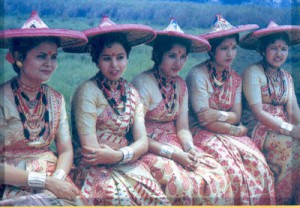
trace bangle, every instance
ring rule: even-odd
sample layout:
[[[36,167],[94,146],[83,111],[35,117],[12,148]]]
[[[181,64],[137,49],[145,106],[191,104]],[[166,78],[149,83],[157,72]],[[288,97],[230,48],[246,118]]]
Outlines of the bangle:
[[[162,145],[161,149],[160,150],[160,155],[168,158],[171,159],[173,154],[175,150],[173,147],[166,145]]]
[[[66,172],[62,169],[56,169],[52,176],[53,177],[58,179],[65,180],[66,176]]]
[[[229,116],[229,113],[225,111],[219,111],[220,113],[220,118],[219,116],[218,121],[226,121]]]
[[[128,162],[133,159],[134,155],[134,151],[132,147],[128,146],[124,147],[120,149],[119,149],[123,154],[123,158],[119,164],[123,164]]]
[[[295,127],[291,124],[286,122],[282,122],[280,128],[280,133],[287,135],[290,135],[292,130],[293,130],[293,127]]]
[[[28,174],[28,178],[27,182],[29,187],[34,188],[45,188],[46,177],[46,173],[41,173],[31,172]]]
[[[229,134],[235,136],[239,136],[241,131],[242,130],[238,127],[233,125],[231,125],[229,132]]]
[[[189,152],[191,149],[195,148],[194,144],[191,142],[187,142],[189,143],[184,143],[183,146],[183,148],[185,152]]]

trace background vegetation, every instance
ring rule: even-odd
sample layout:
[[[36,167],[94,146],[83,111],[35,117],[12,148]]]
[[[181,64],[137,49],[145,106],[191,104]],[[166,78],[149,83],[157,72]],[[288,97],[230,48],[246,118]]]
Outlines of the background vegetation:
[[[261,27],[266,27],[269,21],[273,20],[279,24],[293,24],[300,25],[299,7],[296,3],[289,7],[285,5],[284,7],[274,7],[258,4],[255,0],[241,1],[244,3],[237,5],[235,0],[235,5],[223,4],[221,0],[218,4],[208,1],[177,1],[155,0],[87,0],[83,1],[73,0],[46,0],[48,1],[36,0],[27,1],[19,0],[6,0],[2,3],[0,26],[3,29],[14,28],[20,28],[30,15],[31,11],[36,10],[45,23],[51,28],[61,28],[78,30],[82,30],[97,26],[104,15],[109,16],[111,20],[118,24],[125,23],[136,23],[145,24],[157,29],[163,29],[168,25],[170,17],[175,17],[183,30],[187,33],[197,35],[207,32],[214,19],[216,13],[221,13],[232,25],[251,24],[257,24]],[[67,111],[69,112],[69,104],[76,88],[80,83],[94,75],[97,71],[96,67],[92,64],[89,54],[73,54],[65,53],[60,49],[59,60],[59,66],[48,84],[60,92],[65,96],[67,105]],[[151,47],[142,45],[133,48],[130,55],[129,64],[124,75],[129,81],[138,73],[151,67],[153,63],[150,59],[151,57]],[[299,70],[300,62],[300,46],[291,49],[288,61],[284,67],[294,76],[296,91],[300,93],[300,74]],[[244,50],[240,48],[236,59],[233,66],[236,71],[241,74],[246,67],[260,59],[259,55],[253,51]],[[7,50],[0,50],[0,58],[2,65],[1,80],[1,84],[15,75],[10,65],[5,60],[5,54]],[[190,54],[189,59],[180,74],[184,78],[190,68],[208,57],[204,52],[200,54]]]

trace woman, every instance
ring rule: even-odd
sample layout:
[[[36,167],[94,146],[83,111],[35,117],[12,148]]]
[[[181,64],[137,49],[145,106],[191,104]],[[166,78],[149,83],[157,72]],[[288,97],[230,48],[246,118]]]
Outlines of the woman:
[[[163,31],[157,31],[157,38],[149,44],[153,46],[152,59],[155,65],[150,69],[136,76],[133,80],[133,84],[138,90],[144,105],[145,118],[149,144],[149,153],[145,155],[142,159],[150,168],[152,174],[162,187],[165,193],[173,205],[219,205],[232,204],[232,193],[228,176],[222,168],[213,158],[194,146],[191,133],[189,132],[188,119],[188,96],[185,82],[181,79],[178,75],[187,60],[189,52],[201,52],[209,50],[210,46],[206,40],[190,35],[184,34],[175,20],[171,19],[169,26]]]
[[[20,29],[5,30],[0,32],[0,48],[10,48],[6,58],[12,65],[18,75],[0,86],[1,97],[5,98],[0,104],[0,129],[2,140],[0,149],[1,155],[1,168],[4,172],[1,178],[2,190],[0,205],[57,205],[76,204],[76,198],[80,193],[76,186],[72,183],[68,174],[73,163],[73,151],[63,96],[52,88],[45,84],[51,77],[57,67],[58,47],[65,46],[83,44],[88,40],[81,32],[61,29],[49,29],[45,23],[40,19],[37,13],[33,12],[31,16]],[[57,154],[50,150],[50,145],[54,140],[56,144]]]
[[[242,81],[240,77],[230,66],[236,57],[239,37],[238,33],[252,29],[257,28],[257,25],[247,25],[234,27],[219,15],[218,15],[209,33],[201,36],[209,40],[212,49],[208,52],[209,59],[192,68],[188,74],[186,80],[188,86],[190,107],[190,126],[193,136],[195,145],[202,148],[206,152],[212,155],[223,167],[229,175],[234,195],[234,205],[249,205],[274,204],[274,193],[273,176],[268,167],[263,155],[251,140],[246,136],[247,130],[240,122],[241,112],[242,108],[241,101],[241,87]]]
[[[243,117],[243,121],[249,129],[248,133],[264,154],[267,161],[275,177],[275,184],[276,200],[277,204],[300,204],[300,158],[299,154],[300,148],[300,112],[295,93],[293,81],[292,77],[285,70],[281,68],[285,62],[288,55],[289,46],[295,45],[300,43],[300,26],[294,26],[290,25],[280,26],[271,21],[267,28],[258,30],[242,38],[241,47],[248,49],[255,49],[262,55],[262,60],[246,69],[243,75],[243,91],[248,104]]]
[[[155,33],[151,28],[144,25],[134,24],[115,25],[108,17],[104,17],[98,27],[83,31],[89,39],[89,43],[83,47],[68,48],[64,50],[71,52],[90,52],[92,59],[99,71],[94,77],[86,81],[76,90],[72,103],[72,108],[76,132],[78,141],[76,146],[77,152],[82,154],[82,158],[77,158],[78,169],[73,173],[77,183],[81,188],[81,192],[88,200],[88,205],[169,205],[169,202],[158,185],[152,177],[146,165],[136,159],[146,152],[148,148],[144,121],[143,106],[141,102],[137,91],[122,76],[126,68],[131,47],[151,40],[155,37]]]

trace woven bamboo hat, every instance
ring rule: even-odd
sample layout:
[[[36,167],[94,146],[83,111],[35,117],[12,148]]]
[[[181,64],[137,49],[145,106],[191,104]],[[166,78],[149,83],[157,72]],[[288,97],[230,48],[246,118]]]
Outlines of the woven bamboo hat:
[[[30,17],[24,24],[21,28],[15,29],[9,29],[0,31],[0,48],[9,48],[11,45],[11,41],[16,38],[23,38],[46,37],[56,37],[60,39],[60,47],[64,47],[74,45],[78,45],[83,44],[87,42],[87,38],[82,32],[73,30],[59,29],[54,29],[50,28],[41,20],[36,11],[33,11]]]
[[[219,14],[217,14],[213,23],[208,33],[202,34],[198,36],[208,40],[216,38],[218,38],[235,34],[259,28],[259,26],[255,24],[249,24],[237,26],[236,27],[231,24],[226,20]]]
[[[275,21],[270,21],[267,27],[262,29],[257,30],[242,37],[240,42],[240,46],[243,48],[253,50],[257,50],[259,46],[261,38],[266,36],[271,35],[278,33],[286,33],[289,35],[290,43],[289,45],[292,46],[300,43],[300,26],[292,25],[279,25],[274,22]]]
[[[148,43],[148,45],[153,46],[156,41],[165,36],[173,36],[184,39],[190,41],[191,41],[191,46],[190,51],[191,53],[204,52],[210,50],[210,45],[207,40],[204,39],[193,35],[185,34],[178,24],[175,18],[171,18],[170,21],[169,25],[163,30],[161,31],[156,31],[156,35],[157,37],[152,42]]]
[[[104,16],[101,21],[99,25],[97,27],[81,31],[88,37],[89,42],[88,43],[78,47],[67,47],[63,49],[65,52],[82,53],[86,53],[91,51],[91,45],[92,39],[96,38],[100,38],[105,35],[110,34],[121,34],[125,35],[126,40],[130,46],[135,46],[141,44],[146,43],[152,40],[156,36],[154,30],[148,26],[140,24],[117,24],[112,21],[106,16]]]

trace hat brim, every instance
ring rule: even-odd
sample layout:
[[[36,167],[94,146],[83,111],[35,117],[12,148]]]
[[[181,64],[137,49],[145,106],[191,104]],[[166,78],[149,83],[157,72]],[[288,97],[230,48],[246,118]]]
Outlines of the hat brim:
[[[66,52],[79,53],[86,53],[91,51],[91,39],[96,38],[101,38],[102,35],[105,35],[111,33],[117,33],[124,34],[126,38],[126,40],[131,47],[134,46],[149,42],[150,41],[154,39],[156,35],[153,29],[145,25],[135,24],[123,24],[119,25],[115,25],[99,27],[86,30],[82,31],[88,38],[89,42],[85,44],[78,47],[66,47],[62,49]]]
[[[255,24],[248,24],[246,25],[242,25],[235,27],[231,29],[218,31],[219,32],[214,32],[202,34],[198,36],[208,40],[218,38],[235,34],[242,32],[243,32],[259,28],[259,26]]]
[[[24,38],[45,37],[56,37],[60,39],[60,47],[79,45],[86,43],[88,41],[86,36],[81,32],[77,31],[61,29],[37,28],[25,28],[23,29],[13,29],[0,31],[0,48],[9,48],[11,44],[12,39],[17,38]]]
[[[164,36],[172,36],[180,38],[191,41],[191,44],[190,53],[198,53],[208,51],[210,50],[210,45],[208,41],[200,37],[195,36],[187,34],[174,31],[157,31],[156,33],[157,39]],[[149,43],[146,45],[153,46],[155,39]]]
[[[281,26],[274,27],[268,28],[266,28],[254,31],[242,37],[240,42],[240,46],[243,48],[251,50],[258,50],[259,45],[260,41],[260,38],[273,34],[280,33],[284,32],[288,34],[290,39],[290,44],[288,45],[292,46],[300,43],[300,26],[288,25],[283,25]]]

